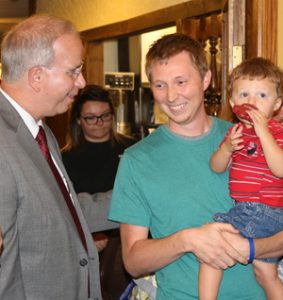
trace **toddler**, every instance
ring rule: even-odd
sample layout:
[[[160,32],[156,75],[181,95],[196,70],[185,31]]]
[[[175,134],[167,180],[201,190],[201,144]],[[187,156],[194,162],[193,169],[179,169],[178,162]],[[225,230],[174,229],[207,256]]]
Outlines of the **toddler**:
[[[258,283],[264,288],[268,300],[283,300],[283,285],[278,276],[277,265],[280,258],[254,259],[254,249],[253,238],[259,238],[271,235],[283,229],[283,126],[273,118],[274,113],[280,109],[282,102],[283,74],[281,70],[268,60],[263,58],[254,58],[243,62],[232,71],[229,80],[229,89],[228,94],[231,107],[240,121],[229,130],[220,146],[212,156],[210,163],[212,170],[216,172],[223,172],[230,167],[229,187],[231,196],[235,203],[234,207],[227,213],[217,213],[214,217],[214,221],[230,223],[240,231],[242,235],[248,238],[250,247],[250,254],[249,263],[252,263]],[[199,275],[199,300],[206,300],[216,299],[222,276],[222,271],[214,269],[201,263]]]

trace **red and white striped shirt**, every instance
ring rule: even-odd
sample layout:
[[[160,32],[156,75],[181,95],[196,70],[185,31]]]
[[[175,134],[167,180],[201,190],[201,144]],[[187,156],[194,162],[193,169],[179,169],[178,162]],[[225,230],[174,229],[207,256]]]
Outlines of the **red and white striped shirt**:
[[[274,176],[267,165],[259,139],[256,135],[253,127],[251,128],[246,128],[243,124],[243,132],[244,148],[238,151],[235,151],[232,155],[232,162],[230,170],[229,186],[230,190],[230,194],[233,199],[238,202],[256,202],[263,203],[270,206],[277,207],[283,207],[283,178],[281,178]],[[278,121],[271,119],[268,124],[269,130],[280,147],[283,148],[283,126]],[[224,139],[225,140],[230,135],[231,128]]]

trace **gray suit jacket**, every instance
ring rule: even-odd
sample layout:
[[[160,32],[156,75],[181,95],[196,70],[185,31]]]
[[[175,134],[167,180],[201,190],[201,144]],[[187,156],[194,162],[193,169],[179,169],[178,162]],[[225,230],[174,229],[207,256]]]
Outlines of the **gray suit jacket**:
[[[87,300],[88,278],[90,285],[90,299],[101,299],[98,256],[87,222],[91,228],[93,232],[118,226],[107,221],[107,214],[111,194],[106,194],[107,201],[104,194],[99,194],[92,197],[87,194],[82,194],[82,204],[86,206],[87,220],[83,214],[79,202],[61,161],[59,149],[55,140],[49,128],[45,126],[49,147],[58,165],[69,182],[74,203],[86,237],[88,249],[87,254],[83,246],[74,223],[61,192],[51,171],[36,142],[21,118],[12,106],[0,92],[0,223],[4,236],[4,248],[1,258],[0,281],[0,300]]]

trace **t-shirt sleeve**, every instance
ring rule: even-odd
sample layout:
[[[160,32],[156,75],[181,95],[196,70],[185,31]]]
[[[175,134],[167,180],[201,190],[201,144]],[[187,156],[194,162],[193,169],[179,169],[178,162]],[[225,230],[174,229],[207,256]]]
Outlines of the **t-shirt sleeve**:
[[[123,223],[141,226],[149,227],[150,221],[150,211],[145,199],[143,196],[142,188],[139,184],[139,179],[141,175],[137,169],[140,170],[140,167],[135,169],[135,158],[126,152],[121,159],[115,181],[111,203],[110,209],[108,217],[110,220],[118,222]]]

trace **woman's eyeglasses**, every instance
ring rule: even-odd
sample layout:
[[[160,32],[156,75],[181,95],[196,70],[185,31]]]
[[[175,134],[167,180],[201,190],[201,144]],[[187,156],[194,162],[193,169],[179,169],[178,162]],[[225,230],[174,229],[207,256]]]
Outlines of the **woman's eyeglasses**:
[[[113,113],[111,112],[106,112],[101,115],[97,116],[93,115],[85,116],[81,116],[82,119],[89,125],[93,125],[97,124],[100,119],[102,122],[106,122],[112,120]]]

